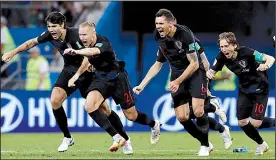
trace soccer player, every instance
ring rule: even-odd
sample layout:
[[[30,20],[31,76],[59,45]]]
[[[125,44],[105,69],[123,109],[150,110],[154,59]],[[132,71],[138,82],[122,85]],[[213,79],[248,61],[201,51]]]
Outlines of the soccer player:
[[[224,32],[219,35],[218,42],[221,51],[218,54],[216,58],[216,62],[212,68],[207,73],[207,77],[210,79],[214,78],[216,72],[221,70],[224,65],[237,75],[239,82],[238,102],[237,113],[238,123],[247,136],[253,140],[258,144],[255,154],[260,155],[269,150],[269,146],[262,138],[259,134],[257,128],[266,128],[274,126],[275,128],[275,118],[264,117],[267,105],[268,98],[269,94],[269,87],[267,71],[274,63],[275,59],[273,57],[263,53],[258,52],[258,51],[245,46],[240,47],[237,41],[234,33],[230,32]]]
[[[75,50],[71,48],[66,49],[63,53],[73,56],[80,55],[88,57],[90,63],[94,66],[96,70],[95,74],[95,78],[90,85],[87,90],[87,94],[85,108],[90,112],[97,110],[107,97],[112,97],[116,103],[120,105],[124,113],[128,120],[136,122],[143,125],[149,125],[152,129],[151,136],[150,140],[152,144],[156,144],[159,140],[160,136],[160,128],[161,124],[159,121],[155,121],[150,118],[145,114],[141,112],[136,110],[134,97],[131,88],[127,75],[127,73],[124,69],[125,63],[117,59],[113,49],[108,39],[107,38],[97,34],[95,30],[95,24],[91,22],[83,22],[79,27],[79,33],[80,39],[86,48],[78,50]]]
[[[37,45],[48,41],[52,43],[59,51],[63,56],[65,64],[63,69],[54,86],[51,96],[51,102],[53,110],[54,115],[58,125],[64,135],[63,141],[58,148],[58,151],[61,152],[66,151],[68,147],[74,144],[74,140],[69,131],[67,122],[67,118],[63,107],[62,106],[63,101],[74,92],[78,87],[83,97],[86,97],[85,92],[87,88],[93,79],[93,74],[86,71],[89,64],[88,60],[82,56],[78,55],[74,56],[63,55],[64,50],[69,47],[70,48],[78,49],[83,48],[83,44],[79,41],[78,28],[65,27],[66,18],[62,13],[58,12],[53,12],[48,15],[46,19],[48,31],[44,32],[39,36],[35,38],[29,40],[24,43],[15,49],[3,55],[3,60],[7,62],[11,60],[15,55],[19,53],[27,50]],[[111,151],[117,150],[123,143],[123,139],[128,140],[128,137],[124,130],[121,122],[118,115],[113,111],[111,111],[109,107],[105,101],[101,106],[101,110],[108,115],[104,115],[98,110],[92,112],[88,112],[95,122],[109,133],[113,137],[116,142],[120,141],[120,145],[114,143],[110,148]],[[71,83],[70,80],[77,71],[81,71],[85,73],[80,77],[79,86],[72,88],[66,84]],[[123,150],[126,154],[132,153],[132,149],[130,141],[127,142],[129,143],[125,143]],[[83,67],[79,68],[83,63]],[[121,138],[122,135],[125,138]]]
[[[208,132],[209,126],[208,117],[204,112],[204,101],[206,97],[207,88],[207,78],[204,64],[207,59],[204,57],[200,58],[197,52],[200,46],[195,40],[192,31],[187,27],[175,24],[175,19],[172,13],[166,9],[160,9],[156,14],[155,22],[156,28],[154,35],[159,45],[159,49],[157,53],[157,59],[150,69],[141,83],[133,89],[136,94],[139,94],[149,82],[160,70],[164,62],[168,60],[172,72],[171,77],[171,81],[168,87],[172,94],[173,101],[176,115],[179,121],[189,133],[196,137],[198,137],[197,133],[201,139],[201,145],[198,156],[209,156],[209,151]],[[189,118],[189,102],[192,97],[192,107],[197,120],[197,127]]]

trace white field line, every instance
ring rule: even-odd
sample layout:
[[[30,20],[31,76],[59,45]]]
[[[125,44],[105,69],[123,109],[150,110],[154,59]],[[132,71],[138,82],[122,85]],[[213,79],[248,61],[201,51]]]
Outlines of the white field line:
[[[200,150],[190,150],[178,149],[172,150],[174,149],[155,149],[141,150],[137,149],[139,150],[135,150],[133,151],[137,153],[146,152],[148,153],[153,152],[195,152],[195,153],[199,151]],[[35,150],[22,151],[8,150],[1,150],[1,153],[18,153],[22,154],[37,153],[49,153],[49,151]],[[99,150],[68,150],[70,151],[66,151],[66,153],[78,154],[82,154],[82,152],[86,152],[84,153],[91,152],[97,152],[104,153],[108,153],[110,152]],[[230,149],[229,151],[223,150],[214,150],[213,153],[218,152],[228,152],[229,154]],[[255,150],[249,150],[249,152],[255,152]],[[270,152],[274,152],[271,150],[267,151]]]

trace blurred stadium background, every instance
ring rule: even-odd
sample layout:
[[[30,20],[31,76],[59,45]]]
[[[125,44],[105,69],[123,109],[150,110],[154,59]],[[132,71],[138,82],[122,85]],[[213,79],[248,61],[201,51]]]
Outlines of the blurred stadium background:
[[[97,26],[97,32],[105,36],[110,40],[118,58],[126,62],[126,66],[132,86],[139,84],[156,58],[157,44],[153,37],[155,13],[161,8],[171,9],[179,24],[187,25],[201,41],[205,48],[208,59],[212,65],[219,50],[217,40],[219,33],[226,31],[231,31],[235,33],[240,44],[248,46],[257,50],[275,56],[275,51],[272,45],[272,33],[275,29],[275,1],[229,2],[117,2],[71,2],[31,1],[9,2],[1,2],[1,25],[2,19],[7,22],[7,27],[12,39],[8,45],[12,48],[31,38],[35,37],[47,30],[44,19],[52,11],[60,11],[67,17],[67,25],[76,27],[82,22],[87,20],[95,22]],[[50,90],[25,91],[26,75],[26,66],[30,55],[27,51],[19,54],[11,63],[1,64],[1,152],[8,158],[17,158],[15,153],[3,152],[7,150],[14,151],[24,149],[24,145],[16,149],[13,139],[17,142],[30,145],[31,141],[27,137],[25,141],[13,133],[43,133],[48,136],[53,135],[57,142],[61,134],[51,134],[59,131],[52,113],[50,101]],[[186,139],[191,139],[184,130],[181,124],[177,122],[171,103],[170,93],[166,89],[169,71],[168,64],[165,64],[160,72],[137,99],[137,107],[155,119],[159,119],[163,123],[162,130],[169,143],[171,136],[184,131]],[[84,100],[77,91],[63,103],[68,116],[68,124],[72,132],[103,132],[87,115],[84,109]],[[255,144],[249,140],[243,143],[247,138],[238,126],[236,114],[237,89],[227,89],[223,91],[215,89],[212,83],[212,93],[220,99],[222,108],[227,112],[228,124],[241,141],[235,141],[233,146],[242,147],[238,145],[251,145],[251,150],[255,150]],[[50,80],[53,85],[63,66],[63,59],[49,42],[38,46],[43,56],[48,60],[50,72]],[[110,107],[118,113],[127,131],[131,132],[137,145],[146,150],[143,144],[139,144],[139,139],[145,134],[135,132],[148,132],[150,128],[128,121],[113,100],[109,99]],[[266,115],[275,118],[275,65],[269,70],[270,94]],[[269,144],[273,151],[275,147],[274,128],[263,130]],[[55,152],[59,141],[54,144],[46,144],[51,147],[49,153]],[[228,82],[237,87],[237,80],[233,78]],[[44,138],[37,135],[38,141],[42,142]],[[223,154],[219,156],[226,159],[229,155]],[[219,120],[213,113],[209,115]],[[102,137],[106,139],[106,134],[102,133]],[[198,143],[193,147],[198,150]],[[6,52],[1,49],[1,55]],[[165,150],[163,145],[159,150]],[[183,154],[179,154],[180,157],[185,158]],[[170,149],[184,149],[180,147]],[[161,158],[156,152],[157,158]],[[152,147],[148,150],[157,149]],[[146,156],[141,153],[141,157]],[[31,136],[24,134],[25,137]],[[78,135],[81,140],[82,136]]]

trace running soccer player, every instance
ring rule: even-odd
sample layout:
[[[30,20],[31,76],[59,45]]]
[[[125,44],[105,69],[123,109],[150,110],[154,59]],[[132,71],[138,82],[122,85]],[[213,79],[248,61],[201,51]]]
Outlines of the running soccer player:
[[[67,122],[67,118],[62,104],[64,100],[79,88],[80,91],[83,97],[86,97],[85,92],[87,88],[93,79],[93,73],[86,71],[89,64],[88,59],[82,56],[78,55],[74,56],[63,55],[64,50],[69,47],[70,48],[78,49],[83,48],[81,41],[79,41],[78,29],[65,26],[66,18],[62,13],[58,12],[53,12],[48,15],[46,19],[48,31],[44,32],[39,36],[35,38],[29,40],[24,43],[15,49],[3,55],[3,60],[7,62],[11,60],[15,55],[19,53],[27,50],[41,43],[47,42],[51,42],[59,51],[62,55],[65,63],[64,67],[53,88],[51,96],[51,102],[53,110],[54,115],[58,125],[64,135],[63,141],[58,148],[58,152],[63,152],[67,150],[69,146],[74,145],[74,140],[69,131]],[[117,141],[122,140],[121,135],[126,140],[128,140],[128,136],[124,130],[121,122],[118,115],[113,111],[111,111],[107,103],[105,101],[101,106],[101,111],[107,115],[104,115],[98,110],[94,112],[88,112],[95,122],[109,133]],[[70,79],[74,79],[73,75],[77,72],[81,72],[80,71],[85,73],[79,78],[79,82],[77,83],[77,87],[72,88],[67,85],[68,83],[72,83]],[[132,147],[130,141],[126,142],[123,147],[124,154],[132,154]],[[120,146],[113,144],[110,148],[110,150],[116,150]],[[81,64],[83,64],[81,68]],[[120,134],[119,136],[117,132]]]
[[[268,98],[269,94],[269,85],[267,71],[274,63],[275,59],[273,57],[263,53],[258,52],[258,51],[245,46],[240,47],[237,41],[234,33],[230,32],[224,32],[219,35],[218,42],[221,51],[217,54],[215,65],[206,73],[208,78],[211,79],[215,77],[216,72],[220,71],[224,65],[237,75],[239,82],[238,102],[237,113],[238,123],[247,136],[253,140],[258,144],[255,154],[260,155],[269,150],[269,146],[263,139],[258,132],[257,128],[267,128],[275,126],[275,118],[264,117],[267,105]]]
[[[200,48],[191,30],[185,26],[175,24],[175,19],[172,13],[166,9],[160,9],[156,14],[155,22],[156,28],[154,34],[155,38],[159,45],[159,49],[157,53],[157,60],[152,66],[143,80],[139,85],[133,88],[135,93],[139,94],[149,82],[160,70],[164,62],[168,60],[172,72],[171,81],[168,88],[171,92],[173,100],[176,115],[179,121],[190,134],[194,137],[200,137],[201,145],[198,156],[209,156],[209,149],[208,134],[209,124],[208,117],[204,112],[204,101],[206,97],[207,87],[207,79],[203,63],[204,59],[201,60],[197,52]],[[189,102],[192,97],[192,107],[197,120],[197,127],[189,118]]]
[[[127,75],[127,73],[124,68],[125,63],[117,59],[113,49],[108,39],[107,38],[97,34],[95,30],[95,24],[91,22],[83,22],[79,27],[79,33],[80,39],[86,48],[78,50],[75,50],[71,48],[66,49],[63,53],[73,56],[80,55],[88,57],[89,61],[96,69],[95,74],[95,78],[90,85],[87,90],[87,94],[85,107],[90,113],[98,109],[100,105],[104,102],[107,97],[112,97],[116,103],[120,105],[124,113],[128,120],[144,125],[149,125],[152,129],[151,136],[150,140],[152,144],[156,144],[159,140],[160,134],[160,128],[161,124],[159,121],[155,121],[150,118],[145,114],[141,112],[136,110],[135,106],[135,102],[134,98]]]

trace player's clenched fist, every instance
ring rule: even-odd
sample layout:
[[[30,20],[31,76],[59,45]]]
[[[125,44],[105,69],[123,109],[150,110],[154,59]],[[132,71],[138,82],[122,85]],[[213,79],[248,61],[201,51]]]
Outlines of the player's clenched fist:
[[[5,62],[9,62],[16,54],[16,52],[12,51],[6,53],[2,56],[2,60]]]
[[[76,54],[75,50],[71,48],[66,48],[68,49],[65,49],[63,54],[75,55]]]
[[[209,69],[206,74],[206,75],[209,79],[213,79],[215,77],[215,73],[217,72],[213,71],[215,70]]]
[[[139,93],[143,91],[143,87],[139,86],[137,86],[133,88],[133,92],[138,95],[141,94]]]

